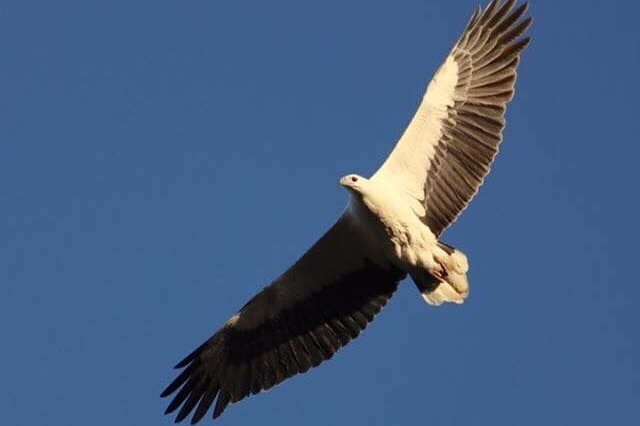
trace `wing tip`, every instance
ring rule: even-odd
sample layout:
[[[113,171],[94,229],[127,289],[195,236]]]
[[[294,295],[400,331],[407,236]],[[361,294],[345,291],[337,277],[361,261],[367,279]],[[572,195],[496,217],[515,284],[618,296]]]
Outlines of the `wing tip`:
[[[213,412],[212,419],[216,419],[223,413],[230,402],[230,394],[226,391],[221,391],[217,398],[215,407]]]

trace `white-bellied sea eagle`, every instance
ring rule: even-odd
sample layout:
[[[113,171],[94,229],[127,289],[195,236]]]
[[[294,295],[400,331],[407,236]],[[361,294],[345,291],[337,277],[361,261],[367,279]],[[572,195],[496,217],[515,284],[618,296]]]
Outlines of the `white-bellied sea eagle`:
[[[439,236],[462,212],[481,186],[497,153],[505,123],[506,104],[513,98],[517,66],[530,38],[523,35],[531,24],[531,18],[523,18],[527,9],[526,3],[514,8],[516,0],[494,0],[483,10],[479,7],[472,16],[462,35],[430,83],[416,113],[388,158],[370,179],[352,173],[339,180],[350,195],[347,209],[330,230],[287,271],[251,299],[210,338],[175,366],[183,371],[162,392],[163,397],[175,394],[165,413],[178,411],[175,421],[180,422],[193,411],[192,424],[198,422],[215,402],[212,418],[217,418],[229,404],[272,387],[292,376],[319,365],[360,334],[391,297],[402,279],[410,275],[426,302],[434,306],[445,302],[462,303],[469,293],[466,256],[460,251],[440,241]]]

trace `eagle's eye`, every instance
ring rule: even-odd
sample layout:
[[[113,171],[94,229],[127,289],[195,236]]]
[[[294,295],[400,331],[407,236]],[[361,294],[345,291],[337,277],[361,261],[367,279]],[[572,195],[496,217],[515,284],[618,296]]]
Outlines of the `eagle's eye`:
[[[355,176],[352,176],[351,179],[352,182],[357,182],[358,180],[359,179]]]

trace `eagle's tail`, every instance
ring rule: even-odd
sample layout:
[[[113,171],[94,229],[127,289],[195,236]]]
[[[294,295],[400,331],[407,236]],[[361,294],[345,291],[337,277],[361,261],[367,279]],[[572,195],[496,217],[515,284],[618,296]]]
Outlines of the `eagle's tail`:
[[[468,264],[467,257],[460,251],[442,242],[438,242],[436,251],[434,253],[434,258],[440,267],[440,270],[431,272],[425,269],[415,270],[411,272],[411,277],[421,293],[424,300],[431,305],[439,306],[444,302],[452,302],[458,304],[463,303],[469,293],[469,287],[467,278]]]

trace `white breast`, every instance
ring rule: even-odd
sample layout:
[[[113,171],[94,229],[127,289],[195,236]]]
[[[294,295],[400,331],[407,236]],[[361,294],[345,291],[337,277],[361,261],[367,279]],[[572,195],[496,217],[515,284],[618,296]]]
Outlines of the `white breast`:
[[[370,181],[366,191],[362,196],[352,195],[348,210],[353,216],[359,228],[370,245],[377,252],[382,252],[388,261],[405,270],[408,265],[414,266],[423,254],[430,253],[436,241],[434,234],[423,224],[411,203],[409,197],[404,196],[393,189],[384,187],[384,183]]]

